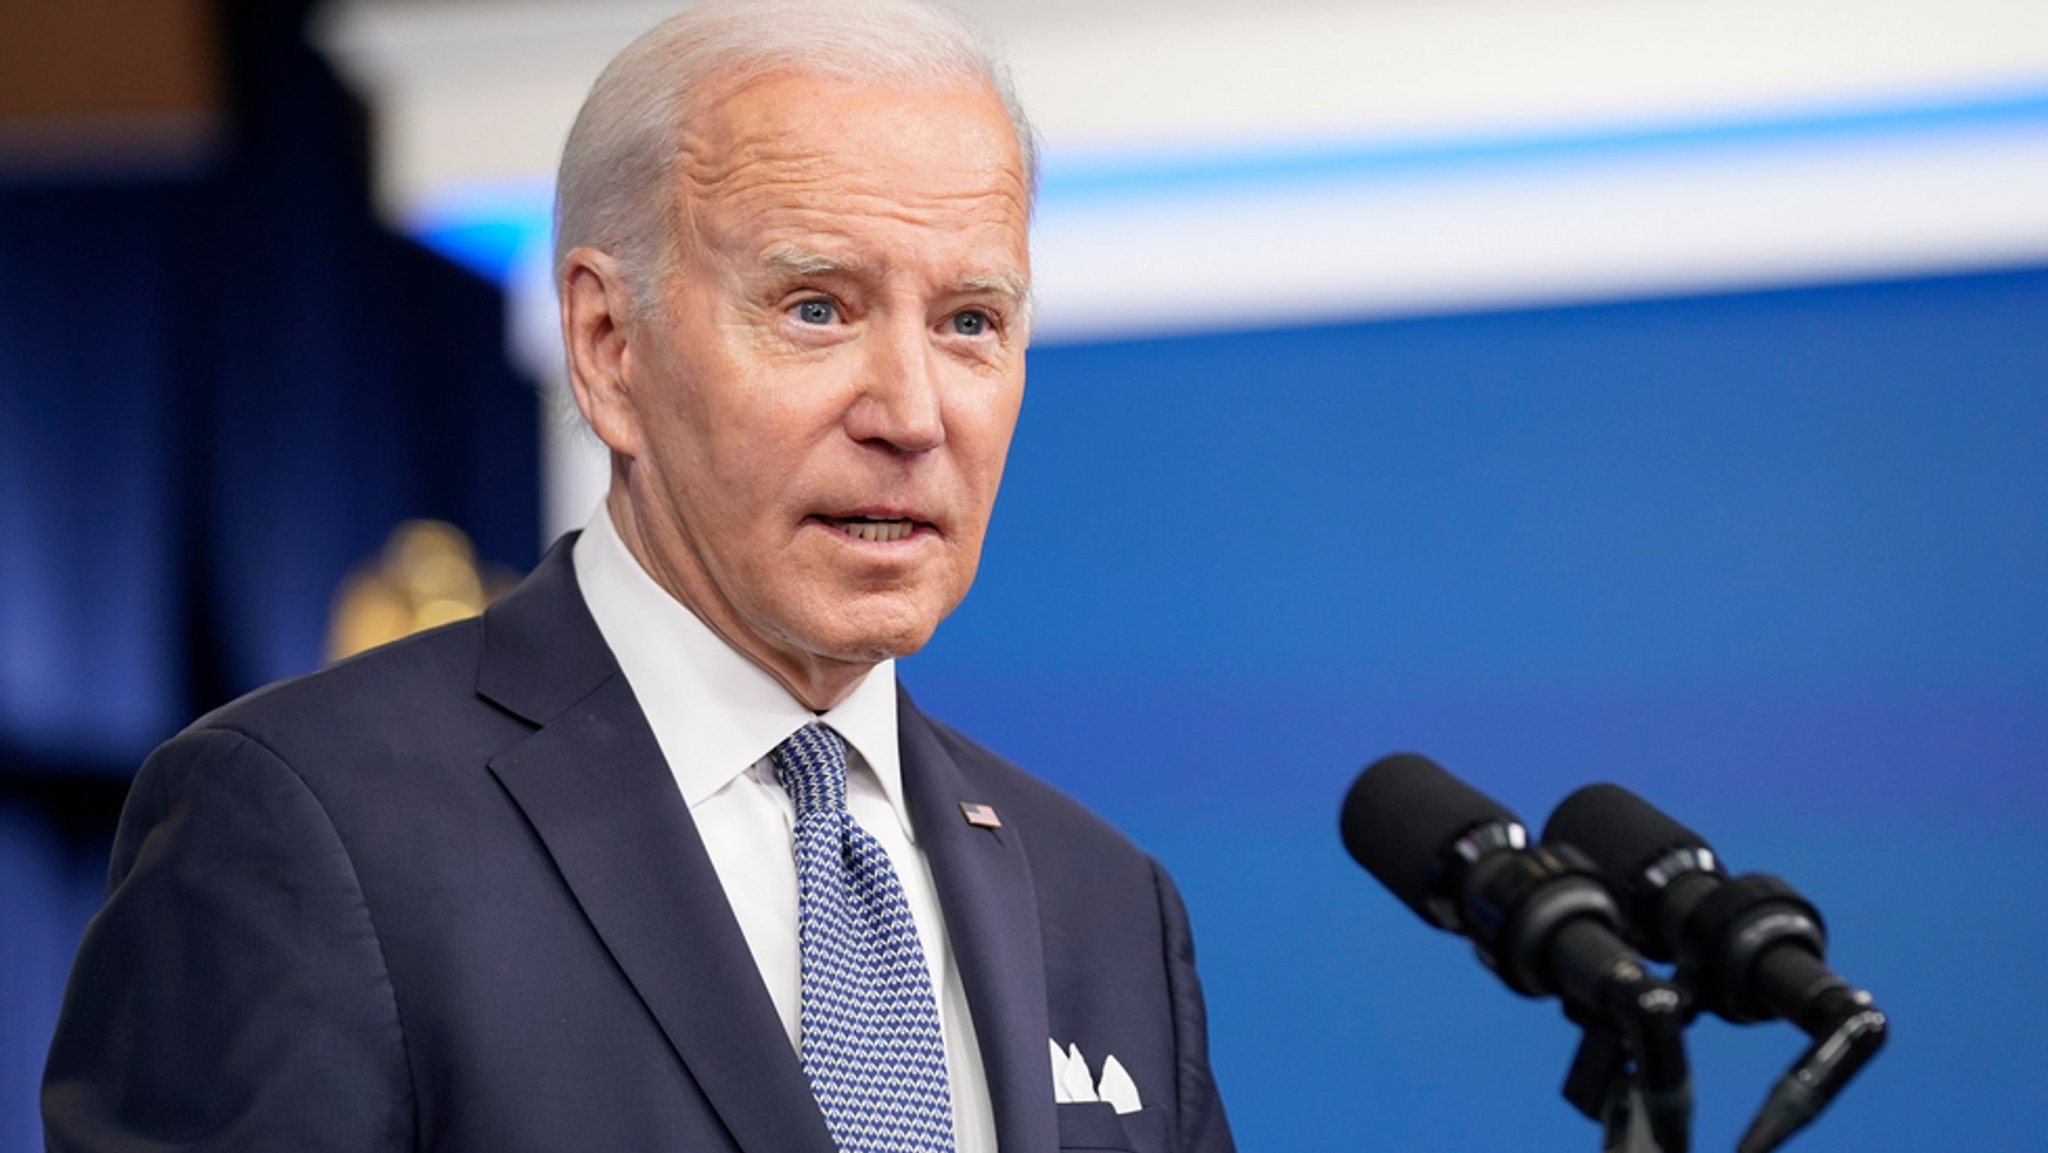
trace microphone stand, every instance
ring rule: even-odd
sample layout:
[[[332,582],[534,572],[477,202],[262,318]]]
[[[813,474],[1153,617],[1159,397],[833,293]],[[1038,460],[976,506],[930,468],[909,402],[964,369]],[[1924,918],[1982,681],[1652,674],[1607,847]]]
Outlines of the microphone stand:
[[[1602,1124],[1602,1153],[1689,1153],[1692,1092],[1682,1031],[1690,1019],[1691,1000],[1681,987],[1657,978],[1625,960],[1612,966],[1601,985],[1599,1014],[1581,1014],[1568,1005],[1566,1014],[1585,1029],[1563,1087],[1563,1097],[1584,1115]]]

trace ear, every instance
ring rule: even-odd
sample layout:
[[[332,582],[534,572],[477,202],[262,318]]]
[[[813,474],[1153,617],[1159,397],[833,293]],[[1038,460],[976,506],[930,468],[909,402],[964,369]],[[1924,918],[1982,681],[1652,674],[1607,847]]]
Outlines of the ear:
[[[633,369],[631,338],[633,297],[616,259],[597,249],[579,246],[564,257],[559,275],[559,302],[570,386],[577,406],[595,434],[613,453],[636,459],[642,451],[642,436],[629,385]]]

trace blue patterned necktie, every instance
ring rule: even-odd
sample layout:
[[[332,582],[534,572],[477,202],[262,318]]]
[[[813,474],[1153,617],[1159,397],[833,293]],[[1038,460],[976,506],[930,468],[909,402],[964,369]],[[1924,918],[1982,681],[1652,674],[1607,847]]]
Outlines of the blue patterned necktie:
[[[952,1153],[954,1145],[947,1065],[933,989],[904,891],[882,846],[853,820],[846,806],[846,745],[836,731],[813,723],[795,732],[770,754],[779,779],[795,805],[793,848],[798,880],[801,966],[801,1058],[806,1075],[841,1153]]]

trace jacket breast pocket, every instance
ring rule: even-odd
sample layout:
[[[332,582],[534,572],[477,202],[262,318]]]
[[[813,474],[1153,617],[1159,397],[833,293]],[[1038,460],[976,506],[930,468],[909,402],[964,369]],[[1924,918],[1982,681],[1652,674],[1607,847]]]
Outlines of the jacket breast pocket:
[[[1057,1104],[1060,1149],[1070,1151],[1097,1150],[1124,1153],[1169,1153],[1166,1108],[1162,1105],[1153,1105],[1128,1114],[1118,1114],[1111,1104],[1097,1102]]]

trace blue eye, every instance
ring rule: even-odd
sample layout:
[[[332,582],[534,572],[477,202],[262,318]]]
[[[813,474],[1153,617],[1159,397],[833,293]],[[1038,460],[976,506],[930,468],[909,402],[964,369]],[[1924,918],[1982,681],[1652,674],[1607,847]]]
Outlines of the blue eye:
[[[977,311],[965,311],[954,314],[950,319],[953,331],[963,336],[979,336],[985,334],[990,327],[990,318],[984,313]]]
[[[837,310],[831,302],[819,299],[805,300],[794,306],[794,314],[800,322],[809,325],[829,325],[837,319]]]

